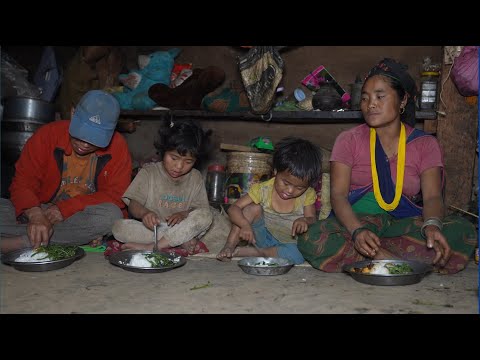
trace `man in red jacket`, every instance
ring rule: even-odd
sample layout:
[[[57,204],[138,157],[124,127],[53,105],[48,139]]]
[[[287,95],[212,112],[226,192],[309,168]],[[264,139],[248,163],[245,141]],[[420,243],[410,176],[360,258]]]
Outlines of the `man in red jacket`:
[[[111,94],[98,90],[93,90],[86,93],[77,104],[71,120],[54,121],[43,126],[34,133],[24,146],[20,157],[15,166],[16,171],[10,187],[10,199],[0,199],[0,249],[2,253],[30,246],[34,248],[51,243],[74,245],[84,245],[92,242],[96,243],[104,236],[110,234],[113,222],[128,215],[121,197],[130,183],[132,166],[130,153],[125,139],[115,130],[120,110],[118,102]]]

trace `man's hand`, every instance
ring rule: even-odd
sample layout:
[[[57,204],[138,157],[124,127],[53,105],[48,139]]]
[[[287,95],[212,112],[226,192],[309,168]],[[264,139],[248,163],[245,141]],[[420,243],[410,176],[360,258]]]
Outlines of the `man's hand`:
[[[32,245],[33,249],[35,249],[42,245],[48,245],[49,240],[53,233],[53,225],[45,215],[43,211],[39,207],[35,207],[25,211],[25,215],[28,217],[29,221],[27,227],[27,234]]]
[[[50,222],[51,224],[55,224],[60,222],[64,220],[64,219],[57,205],[51,204],[44,212],[44,214]]]

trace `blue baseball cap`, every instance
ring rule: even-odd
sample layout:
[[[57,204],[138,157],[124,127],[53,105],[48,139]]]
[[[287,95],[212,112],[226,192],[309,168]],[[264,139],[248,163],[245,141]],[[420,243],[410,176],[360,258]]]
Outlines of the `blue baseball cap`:
[[[69,131],[70,135],[74,137],[94,145],[101,148],[108,147],[116,127],[120,111],[120,107],[118,102],[115,97],[108,93],[100,90],[91,90],[83,95],[76,107],[70,123]]]

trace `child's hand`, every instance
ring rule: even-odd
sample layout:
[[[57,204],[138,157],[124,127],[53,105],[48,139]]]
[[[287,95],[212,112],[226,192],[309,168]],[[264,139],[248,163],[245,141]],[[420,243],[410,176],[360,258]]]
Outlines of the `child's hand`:
[[[295,220],[292,227],[292,237],[296,235],[296,234],[300,234],[305,233],[308,229],[308,225],[307,220],[303,217]]]
[[[169,226],[173,226],[180,223],[181,222],[185,219],[186,219],[189,213],[188,211],[182,211],[171,215],[168,217],[166,217],[166,221],[168,225]]]
[[[255,243],[255,239],[253,231],[250,225],[240,228],[240,231],[239,238],[245,240],[246,242],[247,240],[249,244]]]
[[[157,215],[157,214],[151,211],[147,212],[142,218],[142,222],[144,225],[146,227],[151,230],[153,230],[153,228],[155,225],[159,225],[161,222],[160,218]]]

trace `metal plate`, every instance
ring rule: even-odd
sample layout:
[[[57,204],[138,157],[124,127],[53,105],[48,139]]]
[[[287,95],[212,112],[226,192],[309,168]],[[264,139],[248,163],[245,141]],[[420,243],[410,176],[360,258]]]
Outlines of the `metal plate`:
[[[128,271],[143,273],[156,273],[169,271],[182,266],[186,264],[186,258],[174,254],[166,253],[161,253],[166,256],[172,260],[176,258],[180,257],[180,261],[172,266],[162,267],[139,267],[128,265],[133,255],[138,253],[147,254],[151,254],[153,251],[131,250],[126,250],[111,254],[109,257],[109,262],[113,265],[120,267]]]
[[[239,260],[238,265],[245,273],[253,275],[261,275],[266,276],[281,275],[286,273],[295,265],[288,260],[283,258],[269,257],[248,257],[243,259]],[[272,266],[264,265],[258,265],[263,263],[268,264],[277,264]]]
[[[27,262],[19,262],[15,261],[20,255],[27,251],[31,251],[33,249],[31,247],[13,251],[2,255],[1,260],[2,263],[13,266],[16,269],[20,271],[35,272],[39,272],[55,270],[68,266],[85,255],[85,252],[82,248],[78,247],[77,248],[74,256],[66,258],[59,260],[49,261]]]
[[[389,286],[408,285],[417,283],[421,281],[425,275],[433,270],[432,266],[421,262],[408,260],[402,260],[394,259],[392,260],[367,260],[345,265],[343,267],[343,271],[347,272],[357,281],[367,284],[374,285]],[[369,265],[370,264],[378,264],[376,263],[408,264],[413,270],[413,272],[408,274],[393,274],[385,275],[362,273],[358,273],[353,270],[353,268],[361,268]]]

